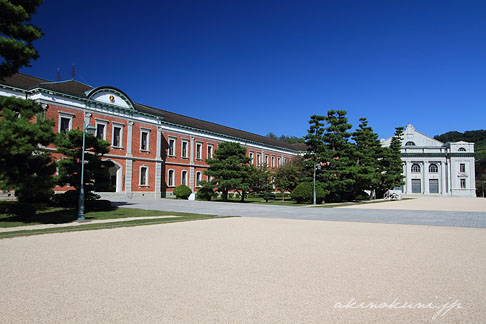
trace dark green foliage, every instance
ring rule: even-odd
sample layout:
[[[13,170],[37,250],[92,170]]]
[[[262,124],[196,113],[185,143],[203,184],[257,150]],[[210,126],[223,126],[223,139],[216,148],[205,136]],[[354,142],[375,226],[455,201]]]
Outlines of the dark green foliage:
[[[201,200],[205,200],[209,201],[216,196],[216,194],[212,188],[208,186],[203,185],[197,192],[197,199]]]
[[[313,183],[309,182],[303,182],[298,185],[292,192],[291,196],[293,200],[297,201],[299,203],[307,202],[312,203],[314,194],[314,187]],[[316,202],[320,204],[324,199],[328,193],[328,192],[324,190],[320,184],[316,184]]]
[[[191,195],[192,191],[189,187],[183,184],[181,184],[174,189],[173,194],[179,199],[189,199],[187,198]]]
[[[30,61],[39,58],[39,54],[33,46],[33,41],[43,36],[42,31],[37,27],[29,23],[31,19],[31,15],[35,13],[37,8],[42,2],[42,0],[0,0],[0,71],[0,80],[17,73],[20,68],[24,66],[30,66]]]
[[[356,175],[353,194],[357,200],[362,197],[365,190],[373,192],[377,189],[380,184],[382,172],[382,170],[380,162],[383,157],[386,148],[383,148],[378,139],[378,134],[374,133],[372,128],[368,126],[368,122],[365,118],[361,118],[359,127],[353,134],[352,138],[355,143],[354,158],[356,165]]]
[[[74,196],[78,195],[81,182],[81,166],[82,150],[83,132],[80,130],[71,130],[65,134],[61,133],[57,135],[56,142],[58,152],[67,157],[58,161],[58,175],[56,179],[57,184],[61,186],[68,185],[73,186],[77,192],[72,195]],[[109,168],[113,166],[113,162],[102,160],[103,155],[109,152],[109,144],[108,142],[86,134],[86,146],[84,173],[85,194],[87,197],[91,191],[103,191],[109,182]]]
[[[54,194],[51,199],[49,203],[52,206],[68,208],[77,208],[79,197],[79,191],[75,190],[69,190],[65,192],[58,194]],[[100,196],[92,192],[86,192],[85,195],[85,202],[94,201],[100,198]]]
[[[475,151],[486,150],[486,130],[473,130],[471,131],[466,131],[463,133],[455,131],[448,132],[441,135],[434,136],[434,139],[438,140],[442,142],[453,142],[462,141],[471,142],[475,143]]]
[[[245,191],[249,190],[248,186],[249,166],[250,158],[246,156],[246,149],[238,143],[230,142],[224,142],[219,144],[218,148],[214,153],[214,159],[207,159],[206,162],[210,167],[204,171],[205,175],[212,177],[212,179],[209,183],[209,185],[222,193],[223,202],[228,200],[228,192],[232,190],[240,190]]]
[[[271,132],[267,134],[267,137],[281,141],[289,144],[304,143],[305,143],[305,139],[294,136],[290,136],[284,135],[278,136]]]
[[[277,169],[275,173],[275,184],[276,188],[282,192],[289,191],[289,192],[293,191],[298,184],[303,181],[304,177],[308,177],[312,176],[304,169],[303,161],[301,157],[297,157],[292,159],[290,163],[282,166]],[[282,194],[282,200],[284,200],[284,196]]]
[[[356,176],[358,169],[353,157],[355,147],[349,140],[352,134],[348,131],[353,127],[348,122],[346,115],[346,111],[340,110],[329,110],[327,116],[312,115],[309,122],[311,126],[308,131],[308,135],[305,137],[308,150],[305,156],[307,160],[307,164],[306,168],[312,170],[314,163],[327,163],[316,174],[317,181],[320,182],[324,190],[329,192],[328,200],[333,201],[340,201],[353,199],[354,186],[356,181]]]
[[[48,151],[43,148],[51,143],[55,139],[51,128],[54,124],[52,120],[35,119],[36,115],[44,112],[39,104],[31,100],[27,100],[11,97],[0,97],[0,190],[15,190],[16,196],[20,203],[31,204],[46,201],[52,193],[54,184],[52,176],[56,169]]]
[[[395,135],[393,136],[389,147],[384,149],[383,157],[380,162],[382,170],[379,184],[378,189],[380,191],[380,195],[387,191],[404,184],[403,180],[404,176],[402,175],[403,169],[403,163],[401,157],[401,146],[404,127],[397,127],[396,130]]]

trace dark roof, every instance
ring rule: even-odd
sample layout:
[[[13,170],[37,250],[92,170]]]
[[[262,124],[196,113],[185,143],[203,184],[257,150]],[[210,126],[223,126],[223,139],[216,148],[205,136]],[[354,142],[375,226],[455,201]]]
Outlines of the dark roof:
[[[306,145],[301,143],[295,144],[290,144],[274,139],[225,126],[194,118],[189,117],[164,110],[140,104],[135,104],[134,107],[139,111],[163,117],[165,121],[175,124],[213,132],[229,136],[243,139],[275,147],[288,149],[296,151],[306,151]],[[71,95],[82,98],[86,98],[86,91],[94,89],[92,87],[75,80],[53,82],[43,79],[33,77],[19,73],[11,77],[5,79],[4,84],[11,86],[28,90],[36,88],[41,88]]]

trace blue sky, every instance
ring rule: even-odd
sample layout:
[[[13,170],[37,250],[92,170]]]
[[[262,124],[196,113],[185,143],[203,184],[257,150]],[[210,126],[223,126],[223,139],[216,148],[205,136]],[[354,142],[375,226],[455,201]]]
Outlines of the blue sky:
[[[137,102],[264,135],[269,133],[303,136],[307,133],[309,116],[313,114],[325,115],[329,109],[347,109],[350,122],[357,127],[359,117],[366,117],[380,137],[392,136],[395,127],[412,123],[420,131],[431,136],[452,130],[486,129],[486,1],[284,1],[183,1],[62,1],[46,0],[33,18],[33,23],[41,27],[46,35],[34,43],[42,57],[20,72],[54,80],[59,66],[62,79],[68,79],[73,62],[79,75],[76,79],[93,86],[111,85],[121,89]]]

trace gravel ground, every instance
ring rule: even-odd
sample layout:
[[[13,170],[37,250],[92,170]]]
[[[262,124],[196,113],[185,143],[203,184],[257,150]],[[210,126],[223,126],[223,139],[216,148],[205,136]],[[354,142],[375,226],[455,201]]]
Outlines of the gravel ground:
[[[423,210],[446,211],[486,212],[486,199],[484,198],[436,197],[421,197],[408,200],[394,201],[390,201],[383,203],[364,204],[339,207],[337,208],[370,209],[404,210]]]
[[[160,225],[43,235],[0,240],[1,263],[0,268],[0,322],[5,323],[402,323],[486,323],[486,229],[359,223],[331,222],[285,219],[227,218]],[[358,303],[382,304],[380,309],[357,308]],[[450,311],[419,307],[418,302],[431,308],[451,303]]]

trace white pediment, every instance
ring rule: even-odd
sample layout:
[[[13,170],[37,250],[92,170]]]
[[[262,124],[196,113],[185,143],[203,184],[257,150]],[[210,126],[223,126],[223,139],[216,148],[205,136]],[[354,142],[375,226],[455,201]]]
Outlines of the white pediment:
[[[443,147],[445,144],[428,136],[415,130],[414,126],[410,124],[405,128],[403,135],[402,143],[402,147],[407,147],[411,148],[415,146],[418,147]],[[389,146],[391,142],[391,138],[386,139],[381,141],[383,146]]]
[[[89,99],[103,103],[104,103],[130,109],[134,109],[133,105],[130,99],[124,93],[117,89],[109,87],[101,87],[91,91],[87,94]]]

